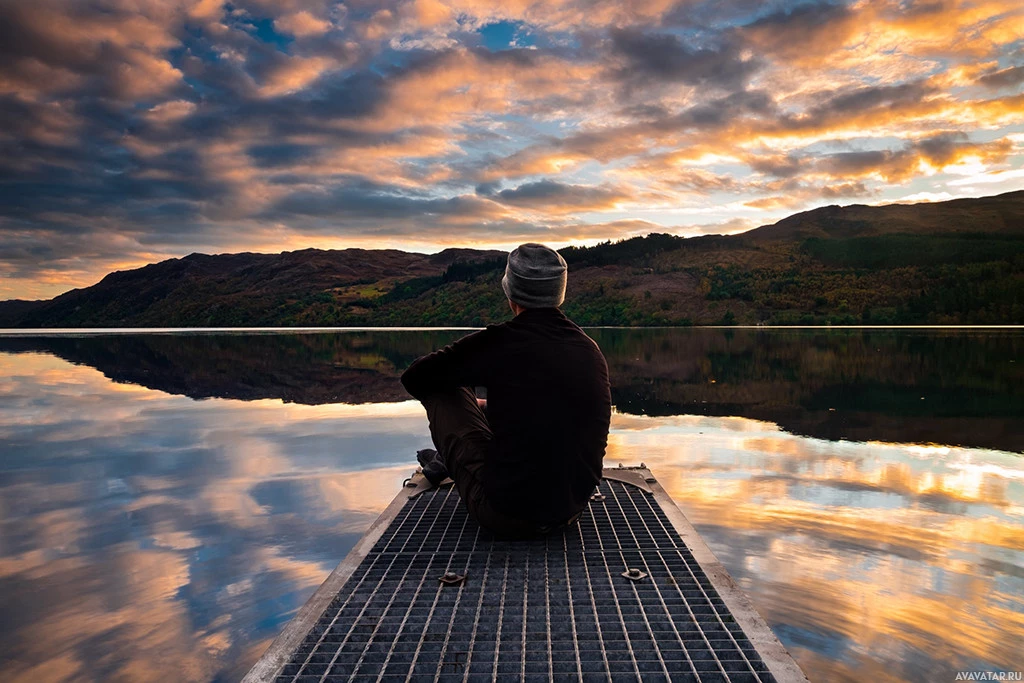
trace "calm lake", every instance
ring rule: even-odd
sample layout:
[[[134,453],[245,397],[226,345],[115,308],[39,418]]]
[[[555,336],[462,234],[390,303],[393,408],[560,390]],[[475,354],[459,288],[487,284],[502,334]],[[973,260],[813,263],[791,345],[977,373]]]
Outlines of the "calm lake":
[[[0,678],[6,681],[111,680],[237,681],[393,497],[429,440],[423,409],[406,396],[397,378],[413,359],[466,333],[450,331],[0,336]],[[606,465],[647,463],[813,681],[954,681],[958,671],[1021,671],[1024,659],[1024,329],[992,330],[597,329],[589,331],[609,358],[615,407]]]

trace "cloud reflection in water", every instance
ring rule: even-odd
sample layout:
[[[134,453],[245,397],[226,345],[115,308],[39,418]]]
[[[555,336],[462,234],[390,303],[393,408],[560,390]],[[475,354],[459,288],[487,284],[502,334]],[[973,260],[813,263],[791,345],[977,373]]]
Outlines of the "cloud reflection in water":
[[[879,443],[833,442],[790,435],[773,424],[744,419],[689,416],[653,418],[616,415],[609,460],[631,462],[640,454],[789,648],[811,680],[952,680],[959,670],[1019,670],[1024,621],[1024,465],[1019,454],[979,449]]]
[[[0,478],[0,505],[4,511],[0,537],[0,611],[5,627],[1,653],[6,680],[114,679],[143,680],[171,676],[189,680],[238,679],[383,508],[412,469],[408,455],[423,443],[423,414],[417,403],[302,406],[275,401],[193,400],[135,386],[114,384],[97,372],[43,355],[0,356],[0,451],[5,453]]]
[[[198,401],[131,384],[116,384],[95,370],[39,353],[0,354],[0,510],[0,617],[4,626],[0,655],[7,680],[124,679],[237,680],[382,510],[413,467],[412,453],[428,441],[424,414],[416,402],[301,405],[270,399],[244,401],[213,398]],[[1024,467],[1018,454],[975,448],[823,440],[786,433],[773,423],[738,417],[680,416],[649,417],[616,413],[607,463],[647,462],[814,680],[937,680],[963,669],[1020,669],[1019,643],[1024,635]]]

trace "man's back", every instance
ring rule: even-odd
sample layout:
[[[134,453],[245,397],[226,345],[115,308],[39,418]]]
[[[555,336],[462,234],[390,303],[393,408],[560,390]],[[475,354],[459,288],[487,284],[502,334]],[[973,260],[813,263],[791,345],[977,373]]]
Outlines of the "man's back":
[[[446,387],[479,386],[487,388],[487,418],[495,438],[492,453],[485,461],[483,475],[485,489],[495,508],[505,514],[537,523],[563,521],[582,508],[600,479],[610,418],[611,402],[606,361],[596,343],[556,308],[534,308],[525,310],[508,323],[490,326],[414,363],[402,378],[407,389],[417,398]]]
[[[513,511],[527,519],[539,521],[564,519],[580,509],[600,480],[610,418],[611,404],[607,365],[597,345],[556,309],[529,309],[505,325],[497,349],[494,367],[486,384],[488,395],[488,417],[497,442],[497,454],[486,470],[485,483],[498,508]]]

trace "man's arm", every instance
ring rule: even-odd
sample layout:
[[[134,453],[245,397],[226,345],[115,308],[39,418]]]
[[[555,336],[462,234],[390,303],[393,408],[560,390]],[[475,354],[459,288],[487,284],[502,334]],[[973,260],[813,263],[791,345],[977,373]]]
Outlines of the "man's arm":
[[[466,336],[439,350],[419,358],[403,373],[401,380],[407,391],[415,398],[420,399],[432,393],[464,386],[486,386],[490,352],[494,346],[498,326],[494,325]]]

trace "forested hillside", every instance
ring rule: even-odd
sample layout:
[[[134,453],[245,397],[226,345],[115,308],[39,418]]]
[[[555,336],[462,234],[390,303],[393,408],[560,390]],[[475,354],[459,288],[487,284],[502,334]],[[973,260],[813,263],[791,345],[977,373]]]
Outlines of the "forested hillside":
[[[915,205],[827,207],[803,213],[740,235],[687,238],[660,234],[561,250],[571,269],[564,311],[582,325],[883,324],[1024,324],[1024,190],[994,197]],[[507,319],[509,312],[499,283],[506,259],[502,252],[461,249],[426,255],[390,250],[308,250],[278,254],[193,255],[110,275],[96,285],[41,302],[0,302],[0,327],[265,326],[476,326]]]

